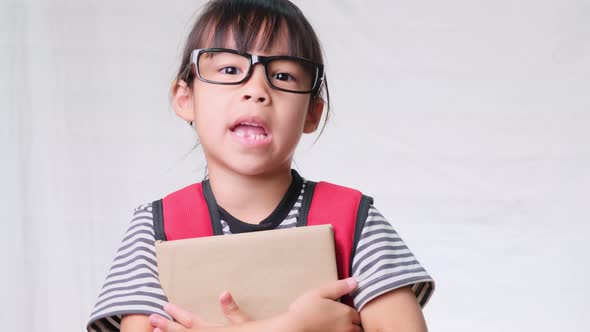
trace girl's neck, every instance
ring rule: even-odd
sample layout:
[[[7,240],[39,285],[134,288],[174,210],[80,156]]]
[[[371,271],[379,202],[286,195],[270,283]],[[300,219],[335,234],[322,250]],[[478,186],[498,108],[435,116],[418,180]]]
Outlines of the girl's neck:
[[[271,214],[286,193],[291,183],[292,179],[291,171],[290,167],[284,167],[270,174],[252,176],[239,174],[230,170],[215,167],[209,170],[209,179],[212,190],[218,205],[222,207],[229,213],[236,218],[248,223],[257,224]]]

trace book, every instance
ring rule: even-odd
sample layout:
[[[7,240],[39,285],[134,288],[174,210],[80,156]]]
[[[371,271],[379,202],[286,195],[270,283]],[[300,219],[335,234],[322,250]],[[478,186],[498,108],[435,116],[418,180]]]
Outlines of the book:
[[[331,225],[322,225],[292,228],[170,241],[156,241],[156,252],[160,283],[169,302],[188,310],[209,323],[226,324],[227,322],[221,310],[219,298],[224,291],[229,291],[241,309],[253,319],[264,319],[286,312],[293,301],[305,292],[338,279],[335,253],[333,229]]]

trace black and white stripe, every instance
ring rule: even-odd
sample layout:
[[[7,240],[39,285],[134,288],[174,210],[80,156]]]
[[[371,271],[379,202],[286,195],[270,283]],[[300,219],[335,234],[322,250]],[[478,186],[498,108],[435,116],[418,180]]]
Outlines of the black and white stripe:
[[[108,274],[87,327],[88,331],[118,331],[122,315],[133,314],[151,314],[156,313],[170,318],[162,307],[166,299],[159,283],[157,269],[151,204],[145,204],[137,208]],[[375,208],[371,207],[353,259],[352,275],[359,281],[359,288],[352,294],[355,306],[359,310],[372,299],[384,293],[400,287],[411,285],[421,306],[425,305],[431,296],[434,289],[434,281],[419,263],[390,224]],[[296,226],[305,188],[304,183],[297,201],[283,222],[276,228],[291,228]],[[221,220],[223,234],[231,234],[228,222]]]
[[[283,222],[277,226],[277,229],[282,229],[296,227],[297,222],[297,218],[299,214],[299,211],[301,207],[305,188],[305,182],[303,182],[301,190],[299,196],[293,207]]]
[[[353,261],[352,274],[358,281],[358,289],[352,294],[355,306],[360,311],[366,303],[378,296],[392,290],[405,286],[411,285],[422,308],[427,303],[434,288],[434,283],[432,279],[420,264],[390,224],[375,207],[371,206],[368,216],[359,241]]]
[[[97,300],[87,327],[88,331],[119,331],[121,316],[125,314],[148,314],[156,313],[171,318],[161,307],[167,300],[159,283],[155,252],[155,242],[151,204],[144,204],[135,209],[132,220],[118,250]]]

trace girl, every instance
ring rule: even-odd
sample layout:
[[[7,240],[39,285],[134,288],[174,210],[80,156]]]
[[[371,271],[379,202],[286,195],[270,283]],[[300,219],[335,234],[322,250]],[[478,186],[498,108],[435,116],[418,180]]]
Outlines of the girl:
[[[193,126],[203,148],[208,167],[208,179],[202,182],[209,187],[223,234],[295,227],[308,181],[291,168],[294,151],[302,135],[316,132],[325,108],[329,113],[329,98],[320,44],[311,26],[298,8],[287,0],[211,0],[205,7],[188,37],[178,74],[171,87],[173,108],[178,116]],[[152,203],[137,208],[98,298],[87,329],[93,331],[361,331],[361,323],[364,331],[427,331],[421,309],[431,296],[434,286],[432,279],[414,257],[392,227],[374,207],[370,206],[353,258],[351,278],[335,282],[301,296],[284,314],[267,320],[251,321],[239,308],[228,292],[220,296],[220,304],[231,325],[214,327],[183,309],[168,303],[159,283],[155,253]],[[336,300],[350,292],[354,302],[354,309]]]

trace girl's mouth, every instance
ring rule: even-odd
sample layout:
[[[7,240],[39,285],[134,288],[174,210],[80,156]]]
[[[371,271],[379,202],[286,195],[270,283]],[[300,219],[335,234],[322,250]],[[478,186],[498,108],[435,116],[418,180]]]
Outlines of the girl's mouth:
[[[234,137],[240,142],[252,146],[256,146],[265,145],[270,143],[270,135],[263,124],[258,122],[250,121],[239,121],[237,124],[230,128],[233,137]]]

